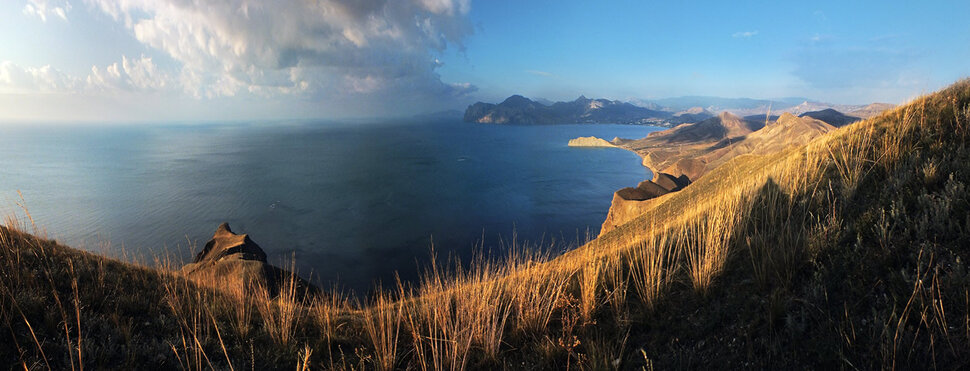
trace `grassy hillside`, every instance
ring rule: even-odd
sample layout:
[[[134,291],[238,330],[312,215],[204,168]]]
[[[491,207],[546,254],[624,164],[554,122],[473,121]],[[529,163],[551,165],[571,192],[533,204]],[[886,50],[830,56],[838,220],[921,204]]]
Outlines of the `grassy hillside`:
[[[970,361],[970,276],[965,265],[970,253],[970,152],[966,145],[970,130],[970,81],[964,81],[876,117],[837,129],[804,145],[765,156],[743,155],[719,166],[683,190],[654,199],[644,214],[578,249],[554,258],[533,249],[515,247],[511,257],[500,261],[478,259],[469,266],[432,266],[420,286],[395,285],[368,298],[300,297],[287,288],[275,299],[258,287],[212,288],[197,285],[166,268],[147,268],[103,258],[38,239],[9,226],[0,230],[0,338],[0,362],[19,368],[121,367],[145,364],[168,368],[457,369],[826,368],[964,368]]]

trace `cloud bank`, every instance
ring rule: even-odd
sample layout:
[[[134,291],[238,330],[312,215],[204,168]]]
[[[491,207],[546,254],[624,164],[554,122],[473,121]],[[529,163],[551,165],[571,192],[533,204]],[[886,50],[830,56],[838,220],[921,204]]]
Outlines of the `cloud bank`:
[[[467,15],[470,10],[470,0],[330,0],[308,1],[216,0],[84,0],[87,10],[106,15],[126,29],[137,41],[171,60],[170,66],[161,67],[144,55],[137,57],[122,56],[120,61],[106,66],[93,66],[87,76],[68,76],[50,67],[23,67],[7,62],[0,66],[0,91],[80,92],[133,91],[179,94],[203,100],[230,97],[301,99],[308,102],[321,102],[370,112],[418,110],[463,99],[477,88],[469,83],[444,83],[435,70],[442,65],[435,56],[450,48],[464,49],[463,41],[472,31]],[[22,12],[45,22],[54,16],[66,20],[71,7],[67,2],[54,4],[54,0],[30,0]]]
[[[88,0],[91,4],[125,25],[140,42],[164,52],[182,64],[179,80],[186,92],[201,97],[230,96],[243,92],[264,95],[306,93],[326,97],[335,93],[396,94],[408,91],[433,95],[459,95],[468,91],[467,86],[446,84],[433,72],[438,65],[431,53],[444,51],[450,44],[462,49],[462,40],[472,31],[465,18],[471,7],[468,0],[338,0],[267,2],[259,0],[211,0],[202,2],[178,0]]]

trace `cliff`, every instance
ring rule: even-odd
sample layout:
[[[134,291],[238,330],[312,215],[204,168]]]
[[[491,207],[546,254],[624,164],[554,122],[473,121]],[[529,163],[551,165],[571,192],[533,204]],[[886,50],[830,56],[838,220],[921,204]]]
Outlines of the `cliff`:
[[[636,187],[629,187],[618,190],[614,194],[608,214],[600,230],[600,236],[607,234],[615,228],[627,222],[644,213],[649,206],[650,201],[655,198],[663,196],[669,193],[678,191],[689,185],[690,181],[685,175],[677,177],[664,173],[656,173],[652,180],[645,180]]]
[[[573,147],[617,147],[614,144],[601,138],[591,136],[589,137],[580,137],[573,139],[569,140],[568,146]]]

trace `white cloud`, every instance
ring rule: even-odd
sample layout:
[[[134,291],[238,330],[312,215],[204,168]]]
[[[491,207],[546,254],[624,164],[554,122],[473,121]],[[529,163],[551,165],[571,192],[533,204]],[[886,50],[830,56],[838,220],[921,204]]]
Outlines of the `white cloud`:
[[[25,15],[38,17],[41,21],[46,23],[48,16],[52,15],[64,21],[67,21],[67,14],[72,8],[71,4],[66,1],[36,0],[28,0],[22,11]]]
[[[157,67],[150,58],[143,55],[139,58],[135,59],[129,59],[123,56],[122,66],[128,78],[129,83],[134,87],[139,89],[154,90],[162,90],[166,88],[170,85],[170,77],[160,72]]]
[[[527,73],[539,76],[546,77],[551,77],[555,75],[551,73],[546,71],[536,70],[526,70]]]
[[[179,83],[169,73],[162,71],[153,62],[151,58],[143,55],[138,58],[130,58],[123,56],[120,64],[116,62],[103,68],[92,66],[90,74],[85,79],[87,89],[101,91],[123,90],[128,91],[148,91],[153,92],[174,90]]]
[[[733,38],[750,38],[758,34],[760,32],[756,30],[754,31],[740,31],[733,34],[732,35]]]
[[[121,66],[130,86],[141,89],[171,88],[174,84],[190,95],[197,97],[233,96],[243,92],[261,95],[306,94],[322,99],[339,97],[345,93],[365,94],[383,97],[397,95],[422,96],[432,100],[444,93],[447,98],[474,91],[475,87],[443,83],[435,71],[440,65],[434,55],[450,47],[463,48],[462,41],[472,30],[466,18],[471,6],[468,0],[337,0],[266,2],[261,0],[210,0],[204,1],[160,0],[84,0],[123,24],[139,42],[165,53],[181,66],[175,82],[152,77],[157,68],[148,60],[130,60]],[[112,72],[100,69],[91,73],[92,81],[112,85]]]
[[[8,61],[5,61],[0,64],[0,92],[8,93],[31,92],[41,92],[45,93],[73,91],[77,89],[82,84],[79,80],[53,68],[49,65],[38,67],[23,67]]]
[[[23,67],[8,61],[0,62],[0,93],[64,93],[138,91],[147,92],[173,91],[178,89],[178,81],[167,72],[161,70],[153,63],[152,59],[143,55],[138,58],[121,57],[121,62],[116,62],[106,66],[92,66],[89,74],[82,78],[67,74],[48,65],[40,67]]]

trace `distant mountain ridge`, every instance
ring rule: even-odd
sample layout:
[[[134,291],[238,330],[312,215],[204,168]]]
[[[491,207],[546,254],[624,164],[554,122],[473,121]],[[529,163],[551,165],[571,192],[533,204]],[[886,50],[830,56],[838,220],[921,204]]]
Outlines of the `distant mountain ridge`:
[[[787,112],[797,116],[807,112],[820,111],[831,109],[859,118],[867,118],[891,108],[896,105],[885,103],[874,103],[867,105],[856,105],[836,104],[821,102],[801,97],[791,97],[771,99],[731,98],[708,96],[686,96],[682,97],[666,98],[651,100],[631,100],[632,103],[642,106],[670,112],[701,108],[714,113],[727,111],[739,116],[763,115],[768,113],[777,114]]]
[[[886,103],[875,103],[867,105],[844,105],[824,103],[797,97],[774,99],[727,98],[704,96],[694,96],[625,102],[617,100],[592,99],[581,96],[574,101],[553,103],[543,99],[531,99],[518,95],[514,95],[497,104],[478,102],[469,106],[464,113],[464,122],[495,124],[566,124],[589,123],[638,124],[672,127],[686,123],[697,123],[716,116],[724,111],[750,120],[759,115],[770,115],[769,119],[775,119],[779,115],[786,112],[797,116],[807,114],[836,126],[841,126],[879,113],[894,106]]]
[[[550,105],[544,104],[519,95],[514,95],[497,104],[478,102],[467,108],[464,117],[464,121],[469,122],[503,124],[558,124],[581,123],[659,123],[668,118],[672,117],[672,113],[649,109],[624,102],[601,99],[591,99],[581,96],[572,102],[557,102]]]

